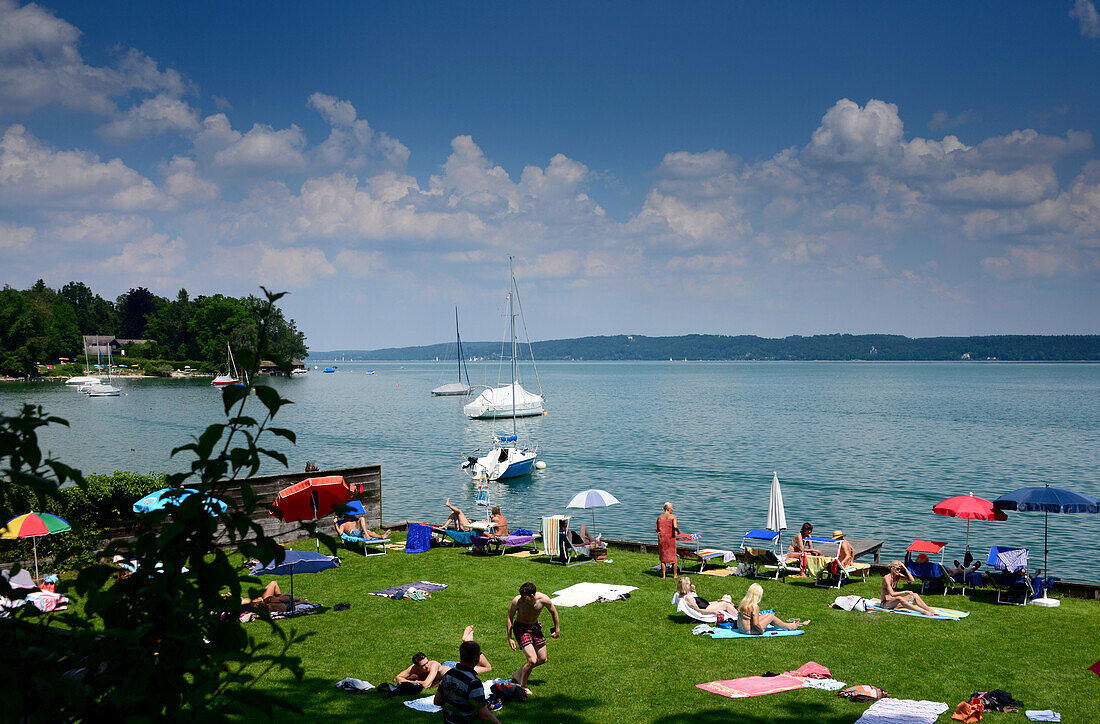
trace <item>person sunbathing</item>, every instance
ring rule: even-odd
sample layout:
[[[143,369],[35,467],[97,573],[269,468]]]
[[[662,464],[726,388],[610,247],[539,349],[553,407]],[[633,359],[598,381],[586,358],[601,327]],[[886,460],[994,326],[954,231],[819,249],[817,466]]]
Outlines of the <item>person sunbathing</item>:
[[[338,536],[345,535],[367,539],[374,538],[366,523],[365,516],[360,516],[356,518],[346,517],[338,517],[334,518],[334,525]],[[361,530],[361,533],[357,532]]]
[[[763,587],[758,583],[753,583],[748,590],[736,609],[738,630],[743,633],[753,635],[762,635],[769,625],[788,630],[793,630],[809,624],[810,620],[793,619],[789,622],[783,621],[773,614],[760,612],[759,606],[763,593]]]
[[[855,557],[854,547],[845,538],[845,533],[841,530],[836,530],[833,534],[833,539],[838,541],[838,545],[837,562],[840,567],[845,568],[853,565]]]
[[[471,526],[469,520],[462,510],[451,504],[448,496],[444,504],[449,508],[451,512],[445,522],[440,528],[446,529],[453,526],[457,531],[466,531],[471,530]]]
[[[904,564],[895,560],[890,565],[889,572],[884,576],[881,591],[881,607],[891,610],[900,607],[930,616],[936,615],[935,610],[923,601],[919,594],[911,591],[897,591],[896,587],[903,579],[907,582],[912,583],[916,580]]]
[[[259,597],[251,598],[243,597],[240,604],[245,607],[264,609],[270,612],[286,612],[291,602],[291,595],[282,593],[277,581],[270,581]],[[306,599],[294,597],[294,604],[309,603]]]
[[[591,536],[587,528],[586,524],[582,523],[579,532],[580,537],[584,545],[594,546],[599,547],[603,545],[601,540],[602,534],[598,534],[594,537]]]
[[[727,595],[718,601],[710,602],[696,593],[695,587],[687,576],[677,579],[677,592],[690,608],[699,613],[716,615],[720,614],[724,617],[732,619],[737,616],[737,609],[732,603],[732,599]]]
[[[412,665],[396,675],[394,680],[400,684],[405,683],[419,684],[423,690],[435,687],[444,675],[452,668],[450,665],[429,659],[423,652],[417,652],[412,659]],[[491,671],[492,667],[483,653],[474,669],[479,675]],[[462,638],[463,642],[473,640],[473,626],[471,625],[465,628]]]
[[[494,506],[491,512],[492,534],[497,537],[505,537],[509,535],[507,519],[501,511],[500,506]]]
[[[983,563],[978,559],[974,559],[969,566],[965,566],[957,560],[953,561],[954,567],[944,565],[944,568],[951,577],[960,577],[966,574],[976,573]]]

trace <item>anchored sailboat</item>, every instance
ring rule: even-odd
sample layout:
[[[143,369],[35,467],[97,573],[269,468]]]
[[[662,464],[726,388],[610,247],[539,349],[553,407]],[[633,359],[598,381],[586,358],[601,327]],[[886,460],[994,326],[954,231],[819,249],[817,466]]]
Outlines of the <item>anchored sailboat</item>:
[[[227,351],[228,355],[227,368],[227,373],[216,376],[213,380],[211,384],[216,387],[221,387],[240,384],[240,379],[238,371],[236,367],[231,348],[227,341]]]
[[[465,369],[465,361],[462,353],[461,340],[459,330],[458,309],[456,305],[456,329],[457,351],[457,369],[458,375],[457,382],[449,383],[439,386],[431,391],[432,396],[450,396],[465,395],[469,393],[471,389],[468,376],[468,370]],[[463,376],[465,370],[465,382],[463,382]]]
[[[483,457],[469,456],[462,466],[475,480],[494,480],[524,476],[531,472],[537,456],[537,450],[519,447],[516,420],[518,416],[543,414],[543,397],[528,392],[519,385],[516,348],[515,311],[514,305],[518,293],[510,256],[511,288],[509,294],[509,325],[512,357],[511,362],[511,384],[483,391],[475,401],[463,407],[465,414],[472,418],[487,417],[504,417],[509,410],[512,418],[512,435],[494,435],[494,447]]]

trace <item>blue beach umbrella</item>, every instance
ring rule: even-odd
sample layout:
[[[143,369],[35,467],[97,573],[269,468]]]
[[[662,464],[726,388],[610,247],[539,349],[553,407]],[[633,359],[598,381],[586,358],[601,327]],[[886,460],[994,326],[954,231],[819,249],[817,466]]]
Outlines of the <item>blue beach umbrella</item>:
[[[1013,510],[1025,512],[1044,512],[1044,575],[1049,579],[1049,572],[1047,568],[1048,542],[1049,536],[1048,513],[1100,513],[1100,500],[1086,495],[1063,489],[1055,488],[1046,485],[1042,487],[1025,487],[1006,494],[993,501],[994,508],[1000,510]]]
[[[314,573],[338,567],[340,562],[337,557],[324,555],[317,552],[287,550],[283,560],[280,564],[273,561],[266,564],[258,564],[251,569],[252,575],[291,575],[290,591],[291,600],[287,610],[293,610],[293,577],[295,573]]]
[[[170,505],[179,505],[186,498],[200,491],[190,488],[166,488],[154,492],[142,498],[133,504],[133,509],[135,513],[143,514],[161,510]],[[223,513],[227,510],[228,506],[225,502],[216,498],[209,498],[205,504],[211,515],[216,515],[220,512]]]

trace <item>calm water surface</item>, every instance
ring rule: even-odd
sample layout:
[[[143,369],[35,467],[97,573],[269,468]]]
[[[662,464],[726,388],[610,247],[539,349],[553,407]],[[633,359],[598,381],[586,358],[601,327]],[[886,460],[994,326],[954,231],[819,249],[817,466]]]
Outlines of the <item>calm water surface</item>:
[[[611,537],[651,539],[654,520],[665,500],[673,501],[683,529],[703,533],[705,545],[735,545],[747,529],[765,525],[771,471],[779,471],[790,528],[809,520],[820,534],[841,527],[853,537],[886,539],[884,555],[898,555],[916,537],[948,541],[948,559],[963,556],[966,522],[932,514],[931,505],[948,496],[971,493],[991,499],[1018,487],[1048,483],[1100,497],[1100,365],[917,363],[561,363],[539,365],[549,415],[519,420],[521,439],[537,445],[548,468],[525,479],[493,485],[492,495],[514,526],[536,527],[539,515],[562,512],[571,494],[591,486],[613,492],[623,504],[596,511],[598,528]],[[510,422],[470,421],[461,416],[462,398],[431,398],[429,390],[453,377],[453,363],[339,363],[339,372],[270,381],[296,403],[280,412],[277,422],[298,432],[298,446],[286,449],[293,470],[314,459],[322,468],[380,463],[383,471],[383,520],[444,519],[446,495],[476,517],[473,486],[458,467],[466,454],[486,445],[494,432],[510,432]],[[169,451],[221,415],[220,397],[207,380],[136,380],[123,383],[124,397],[91,399],[56,384],[0,384],[0,406],[9,413],[26,400],[69,420],[72,427],[43,433],[43,446],[86,472],[178,470],[185,461],[169,459]],[[1099,515],[1050,515],[1051,568],[1054,575],[1100,581],[1094,551],[1100,528]],[[970,540],[976,555],[993,543],[1030,546],[1033,560],[1042,563],[1043,514],[1011,514],[1007,522],[972,522]],[[496,383],[497,364],[471,365],[474,382]]]

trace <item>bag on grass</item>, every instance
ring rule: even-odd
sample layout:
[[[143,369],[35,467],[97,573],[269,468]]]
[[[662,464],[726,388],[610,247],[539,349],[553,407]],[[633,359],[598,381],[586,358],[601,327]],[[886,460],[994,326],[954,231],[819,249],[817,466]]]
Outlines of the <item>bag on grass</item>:
[[[836,696],[846,698],[854,702],[867,702],[876,701],[889,695],[880,688],[872,685],[857,685],[848,687],[838,692]]]
[[[499,698],[503,701],[526,701],[527,697],[527,693],[523,686],[513,683],[494,683],[491,688],[491,693]]]

